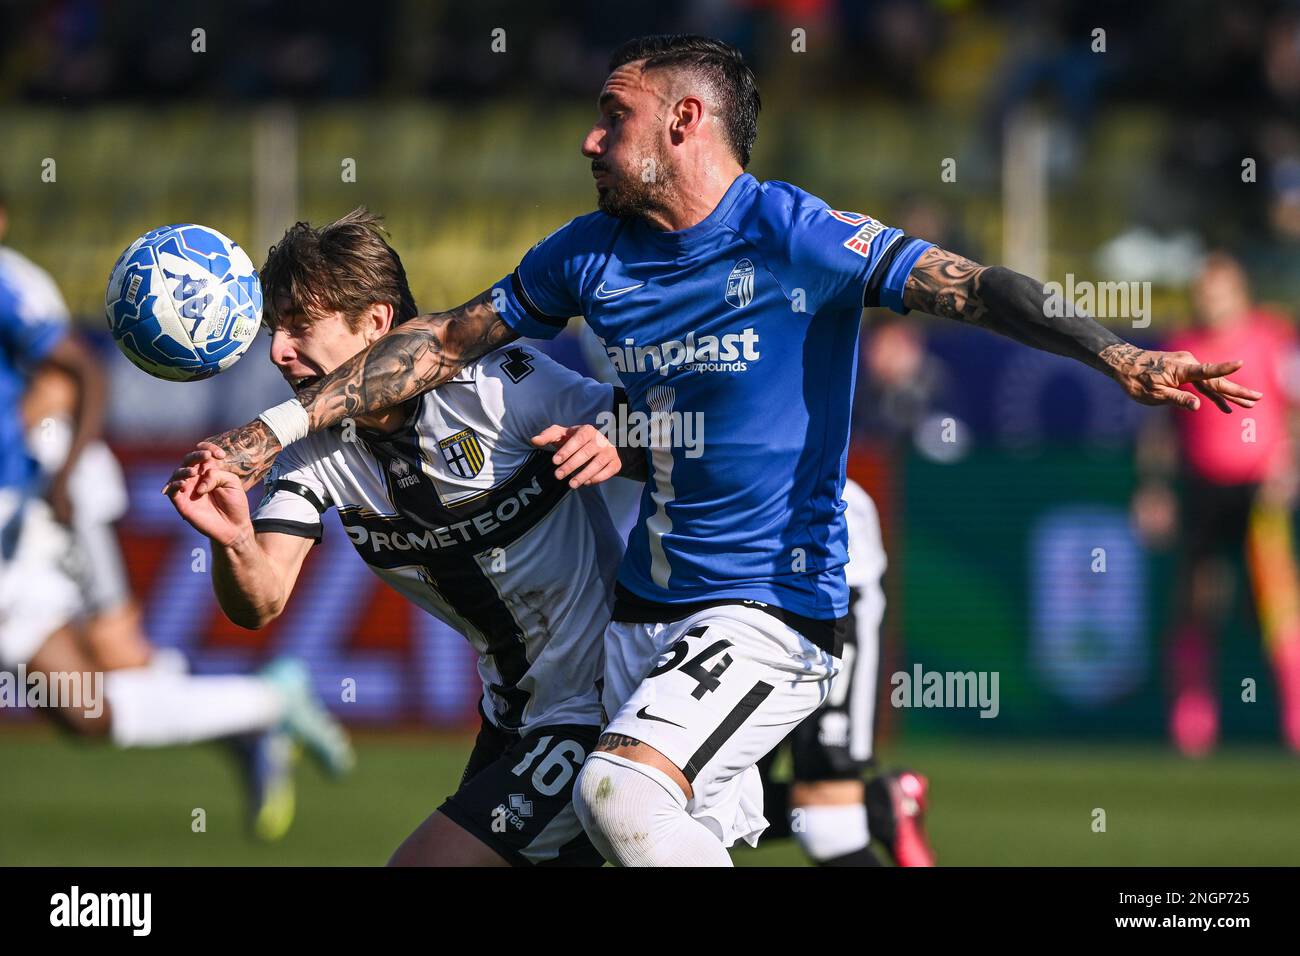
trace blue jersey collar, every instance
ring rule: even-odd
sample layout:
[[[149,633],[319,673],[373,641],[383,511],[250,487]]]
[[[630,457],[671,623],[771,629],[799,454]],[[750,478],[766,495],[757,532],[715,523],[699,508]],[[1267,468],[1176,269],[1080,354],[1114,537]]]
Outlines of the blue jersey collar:
[[[666,249],[677,251],[685,249],[709,235],[724,221],[739,199],[757,186],[757,180],[749,173],[743,173],[733,181],[717,205],[709,215],[698,223],[684,229],[673,231],[656,230],[642,219],[638,221],[638,229],[649,241]]]

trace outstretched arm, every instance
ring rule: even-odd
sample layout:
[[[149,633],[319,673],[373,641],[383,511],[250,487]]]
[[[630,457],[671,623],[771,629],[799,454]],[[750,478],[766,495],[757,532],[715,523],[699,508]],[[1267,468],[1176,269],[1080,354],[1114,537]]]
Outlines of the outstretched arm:
[[[470,363],[504,343],[518,337],[492,307],[492,290],[488,290],[453,311],[416,317],[394,329],[315,384],[299,393],[295,400],[306,415],[306,432],[317,432],[348,418],[354,418],[388,409],[443,384]],[[247,489],[264,475],[282,446],[272,429],[260,419],[206,440],[219,447],[213,454],[223,468],[236,474]],[[302,414],[291,408],[293,416]]]
[[[947,250],[932,246],[916,261],[904,288],[903,303],[909,308],[980,326],[1039,349],[1074,358],[1115,379],[1134,400],[1150,405],[1171,404],[1193,410],[1199,408],[1199,398],[1179,387],[1190,382],[1223,412],[1230,412],[1229,402],[1250,409],[1263,394],[1232,382],[1225,377],[1241,367],[1241,362],[1200,363],[1191,353],[1148,351],[1126,342],[1092,319],[1054,299],[1038,281],[1000,266],[982,266]]]

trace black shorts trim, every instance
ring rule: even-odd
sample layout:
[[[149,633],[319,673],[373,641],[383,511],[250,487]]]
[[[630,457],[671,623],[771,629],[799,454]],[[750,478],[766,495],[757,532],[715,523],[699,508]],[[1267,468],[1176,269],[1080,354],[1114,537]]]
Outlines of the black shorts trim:
[[[615,584],[615,603],[611,620],[616,622],[631,623],[671,623],[710,608],[726,606],[752,607],[769,614],[799,633],[814,645],[838,658],[842,655],[842,649],[852,623],[851,613],[837,619],[825,620],[809,618],[761,601],[729,598],[677,604],[669,604],[651,601],[633,593],[620,583]]]

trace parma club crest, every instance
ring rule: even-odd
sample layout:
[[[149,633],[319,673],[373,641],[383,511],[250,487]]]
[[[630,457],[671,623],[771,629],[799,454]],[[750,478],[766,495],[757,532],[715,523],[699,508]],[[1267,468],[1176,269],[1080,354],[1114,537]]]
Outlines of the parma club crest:
[[[458,477],[467,479],[475,477],[483,467],[485,456],[477,434],[471,429],[465,429],[449,437],[440,440],[438,444],[442,455],[452,473]]]

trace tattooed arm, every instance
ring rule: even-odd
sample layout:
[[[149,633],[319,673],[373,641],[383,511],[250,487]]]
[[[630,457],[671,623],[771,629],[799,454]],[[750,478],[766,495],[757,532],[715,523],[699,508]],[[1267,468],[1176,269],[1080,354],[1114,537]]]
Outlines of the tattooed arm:
[[[1179,387],[1189,382],[1224,412],[1230,412],[1229,402],[1249,409],[1263,395],[1224,378],[1241,367],[1241,362],[1200,363],[1191,353],[1148,351],[1126,342],[1090,318],[1067,306],[1059,296],[1049,295],[1041,283],[1001,266],[982,266],[949,251],[933,246],[915,263],[905,285],[903,300],[906,307],[986,328],[1036,348],[1073,358],[1114,378],[1134,400],[1148,405],[1171,404],[1194,410],[1199,408],[1199,398]]]
[[[496,315],[489,290],[452,311],[416,317],[395,328],[296,396],[307,415],[311,433],[321,430],[348,418],[355,418],[388,409],[443,384],[470,363],[504,343],[519,337]],[[221,461],[221,467],[238,475],[246,489],[260,479],[270,467],[281,445],[265,422],[257,420],[207,440],[219,450],[210,454]],[[190,457],[207,456],[207,452],[192,452],[183,463],[192,464]]]

